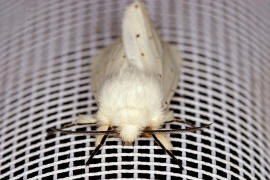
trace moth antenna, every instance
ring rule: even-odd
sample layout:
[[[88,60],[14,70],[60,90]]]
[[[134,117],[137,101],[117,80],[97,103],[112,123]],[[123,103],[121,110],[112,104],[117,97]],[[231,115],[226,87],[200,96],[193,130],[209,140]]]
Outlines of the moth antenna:
[[[143,133],[147,133],[151,134],[158,133],[179,133],[192,132],[200,130],[204,130],[203,129],[208,127],[212,124],[214,123],[209,123],[211,124],[204,125],[200,127],[196,127],[181,129],[165,129],[149,130],[144,130]]]
[[[105,142],[108,136],[109,136],[109,132],[111,128],[110,126],[107,131],[108,133],[103,136],[100,143],[99,144],[92,152],[89,158],[86,163],[86,166],[90,166],[88,165],[92,163],[90,162],[94,159],[93,158],[95,155],[99,150]]]
[[[55,128],[51,128],[49,132],[50,134],[54,133],[59,132],[63,134],[74,134],[89,135],[107,134],[118,134],[118,132],[114,130],[100,131],[76,131],[64,130]]]
[[[170,157],[176,162],[179,167],[182,172],[184,168],[182,166],[179,160],[175,157],[171,151],[165,148],[163,144],[159,141],[155,134],[152,134],[152,136],[157,144],[164,150],[165,150]]]

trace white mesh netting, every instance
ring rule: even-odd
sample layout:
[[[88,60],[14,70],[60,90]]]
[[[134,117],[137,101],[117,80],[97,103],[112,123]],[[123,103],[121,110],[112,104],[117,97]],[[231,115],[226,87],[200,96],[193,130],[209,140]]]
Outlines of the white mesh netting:
[[[237,1],[213,0],[189,1],[173,0],[169,1],[157,0],[146,1],[146,5],[152,18],[165,41],[177,46],[184,60],[178,88],[170,107],[175,112],[175,116],[193,123],[197,126],[211,122],[215,123],[210,128],[200,132],[170,136],[174,147],[173,152],[182,163],[185,169],[181,174],[178,167],[154,142],[152,138],[140,138],[134,146],[124,147],[118,138],[110,138],[95,158],[95,163],[87,169],[84,164],[94,146],[95,137],[64,135],[57,134],[48,136],[47,130],[52,127],[60,127],[64,124],[75,121],[77,114],[91,114],[97,110],[91,89],[89,67],[91,57],[121,34],[121,21],[124,8],[133,1],[127,0],[83,0],[17,1],[0,1],[0,102],[0,139],[0,179],[58,179],[62,178],[79,179],[118,179],[123,178],[146,179],[252,179],[269,180],[270,168],[270,53],[270,2],[247,0]],[[176,123],[166,125],[166,129],[181,127]],[[89,130],[91,127],[78,127],[73,129]]]

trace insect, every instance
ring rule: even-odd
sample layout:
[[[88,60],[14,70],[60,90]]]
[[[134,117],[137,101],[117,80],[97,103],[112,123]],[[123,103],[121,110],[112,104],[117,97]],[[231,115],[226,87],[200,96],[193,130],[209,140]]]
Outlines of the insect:
[[[208,127],[210,124],[199,127],[192,127],[184,129],[160,129],[164,123],[175,121],[189,125],[187,122],[174,118],[173,113],[168,106],[176,88],[180,71],[181,58],[175,47],[162,42],[150,19],[144,6],[140,1],[136,1],[126,8],[124,15],[122,27],[122,36],[113,43],[103,50],[95,57],[91,60],[92,88],[98,105],[98,109],[97,113],[91,116],[81,115],[75,123],[67,124],[64,128],[70,127],[76,125],[93,125],[97,124],[98,128],[96,131],[71,131],[53,128],[52,132],[60,132],[66,134],[72,134],[97,135],[95,143],[96,147],[85,165],[90,165],[94,156],[105,142],[109,135],[118,135],[125,144],[130,144],[136,140],[141,135],[148,135],[152,136],[157,144],[169,154],[172,159],[176,162],[181,170],[183,170],[181,164],[171,152],[172,145],[165,133],[172,133],[191,132]]]

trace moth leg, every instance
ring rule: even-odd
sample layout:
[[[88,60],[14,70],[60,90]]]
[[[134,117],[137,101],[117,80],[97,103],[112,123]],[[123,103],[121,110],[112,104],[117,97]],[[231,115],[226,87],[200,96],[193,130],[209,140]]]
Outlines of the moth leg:
[[[90,165],[93,158],[95,155],[105,142],[108,136],[109,136],[108,132],[107,134],[103,135],[100,141],[100,142],[92,152],[89,158],[86,163],[86,167],[87,165],[88,167],[89,163]],[[112,129],[110,127],[109,126],[106,130],[108,131]]]
[[[70,123],[63,126],[63,128],[66,128],[78,125],[88,125],[86,124],[90,125],[98,123],[97,122],[97,121],[94,117],[87,115],[79,115],[77,119],[74,123]]]
[[[165,123],[177,122],[187,125],[191,127],[195,127],[193,124],[188,122],[184,120],[178,119],[180,118],[175,118],[173,113],[172,111],[169,111],[165,112],[165,119],[164,117]]]
[[[179,161],[173,154],[170,150],[165,147],[165,145],[163,145],[163,144],[157,136],[159,134],[152,134],[153,137],[155,141],[162,149],[166,151],[169,156],[176,162],[182,172],[183,168],[180,162]]]
[[[96,147],[101,143],[102,139],[105,135],[97,135],[96,138],[95,145]],[[108,130],[109,126],[107,125],[104,125],[100,126],[98,129],[97,127],[97,131],[104,131]]]
[[[195,127],[193,124],[184,120],[178,119],[180,118],[176,118],[165,122],[166,123],[177,122],[187,125],[191,127]]]
[[[168,136],[165,134],[158,133],[154,135],[159,139],[159,140],[165,147],[166,149],[170,150],[172,149],[172,145],[170,140]],[[150,137],[153,135],[149,133],[145,133],[144,132],[143,137]],[[151,130],[151,128],[146,128],[146,130]]]
[[[172,145],[168,136],[164,134],[154,134],[158,140],[159,140],[162,145],[163,143],[163,145],[167,150],[171,150],[172,149]]]

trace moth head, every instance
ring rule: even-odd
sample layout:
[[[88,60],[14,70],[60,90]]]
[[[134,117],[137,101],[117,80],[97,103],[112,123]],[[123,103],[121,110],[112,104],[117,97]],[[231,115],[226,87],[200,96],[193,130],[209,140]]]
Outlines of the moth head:
[[[145,111],[141,109],[130,107],[126,107],[128,108],[123,108],[111,115],[108,119],[111,119],[111,126],[113,126],[117,127],[117,130],[119,134],[119,136],[125,144],[130,144],[137,140],[142,131],[147,125],[147,119],[149,119],[149,114]]]
[[[137,139],[140,134],[140,130],[137,125],[127,124],[129,125],[125,125],[120,128],[119,127],[120,132],[120,136],[121,138],[125,143],[126,144],[131,144]]]

